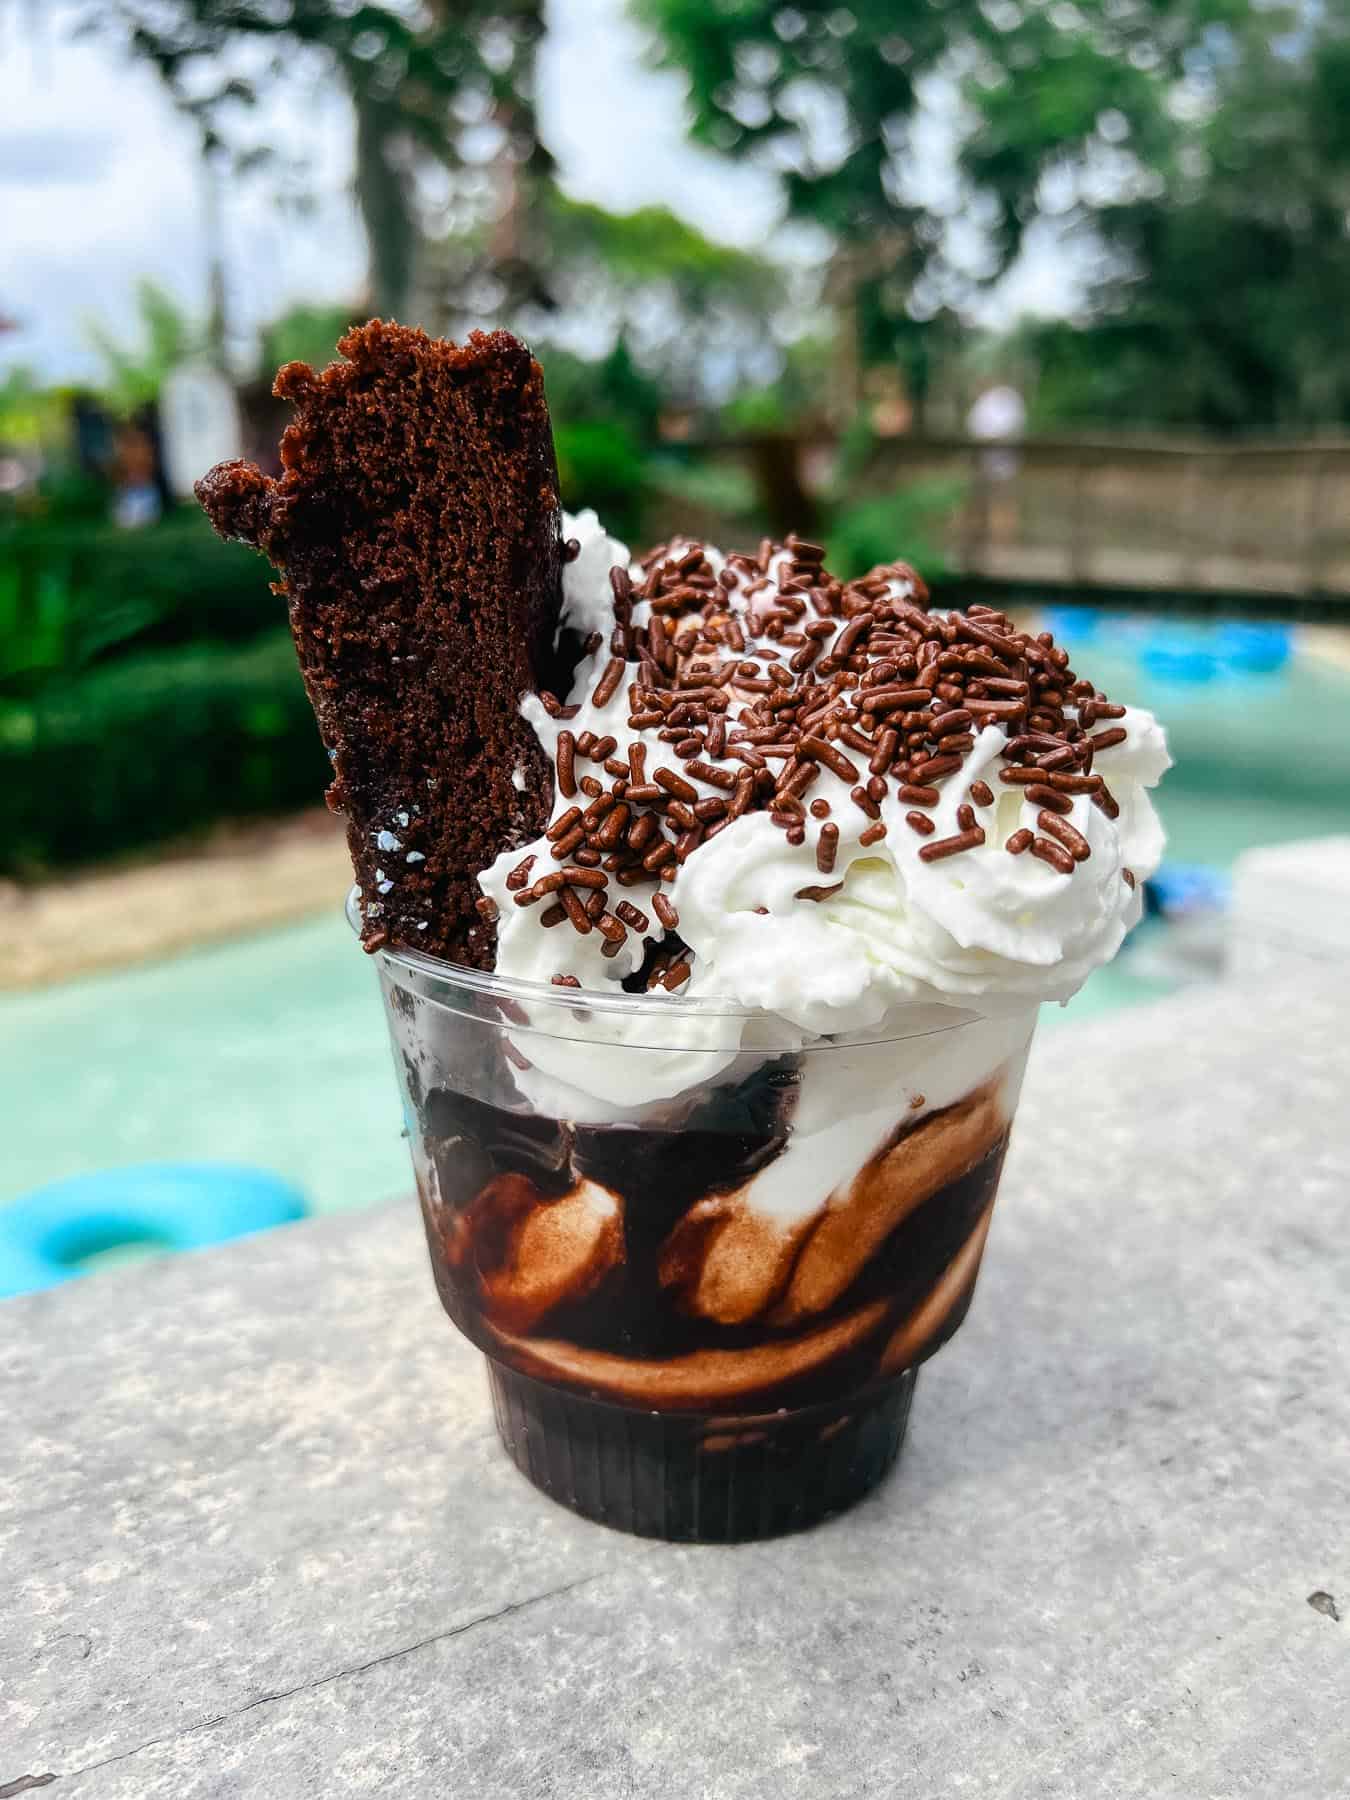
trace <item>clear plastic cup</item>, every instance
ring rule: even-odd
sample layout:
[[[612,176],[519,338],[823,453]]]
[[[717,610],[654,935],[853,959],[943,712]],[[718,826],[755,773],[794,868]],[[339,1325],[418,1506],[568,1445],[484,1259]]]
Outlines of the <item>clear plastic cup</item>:
[[[498,1430],[508,1454],[537,1487],[583,1515],[635,1533],[691,1541],[745,1540],[802,1528],[857,1501],[891,1468],[902,1442],[919,1365],[956,1331],[971,1301],[1035,1017],[1034,1007],[995,1021],[943,1007],[903,1007],[873,1030],[808,1042],[778,1019],[713,1000],[593,993],[506,980],[402,950],[376,953],[437,1289],[451,1320],[485,1353]]]

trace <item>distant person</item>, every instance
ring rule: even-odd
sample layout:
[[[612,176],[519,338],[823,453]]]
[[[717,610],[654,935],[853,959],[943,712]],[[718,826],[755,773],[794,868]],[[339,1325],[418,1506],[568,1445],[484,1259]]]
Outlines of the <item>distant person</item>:
[[[156,523],[172,505],[172,495],[166,479],[161,432],[157,407],[148,402],[119,426],[114,434],[112,518],[123,529],[136,529]]]
[[[126,423],[117,430],[114,441],[114,492],[112,516],[116,524],[125,529],[136,529],[156,523],[164,512],[163,491],[158,472],[158,459],[155,438],[142,421],[138,419]]]
[[[71,399],[71,418],[76,459],[82,475],[101,482],[110,478],[114,462],[114,427],[108,412],[93,395],[77,391]]]
[[[1008,545],[1017,535],[1017,504],[1010,487],[1020,469],[1020,457],[1015,447],[1026,433],[1026,405],[1019,390],[1003,382],[985,389],[975,400],[967,416],[968,435],[977,442],[1000,446],[981,452],[979,466],[987,500],[989,537],[993,545]]]

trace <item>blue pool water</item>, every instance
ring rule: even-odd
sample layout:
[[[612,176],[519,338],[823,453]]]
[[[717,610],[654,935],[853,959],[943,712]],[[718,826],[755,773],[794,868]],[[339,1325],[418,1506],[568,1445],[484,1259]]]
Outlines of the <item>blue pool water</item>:
[[[373,969],[353,944],[335,897],[329,917],[128,971],[0,1000],[0,1202],[59,1177],[126,1161],[215,1159],[270,1168],[301,1186],[317,1211],[367,1205],[409,1187],[407,1156]],[[1079,647],[1072,615],[1064,620],[1066,641],[1104,688],[1152,706],[1167,724],[1178,765],[1159,793],[1172,858],[1223,869],[1248,846],[1350,830],[1350,671],[1300,650],[1275,669],[1177,677],[1175,658],[1144,658],[1138,628],[1085,620]],[[1086,1015],[1147,1000],[1213,969],[1207,950],[1219,934],[1198,928],[1146,924],[1114,966],[1099,973],[1067,1009],[1044,1009],[1042,1031],[1055,1031]]]
[[[331,916],[158,963],[0,1000],[0,1137],[5,1142],[0,1202],[48,1180],[112,1164],[155,1159],[228,1161],[269,1167],[297,1183],[320,1211],[367,1205],[409,1186],[408,1163],[373,966],[360,952],[336,905]]]

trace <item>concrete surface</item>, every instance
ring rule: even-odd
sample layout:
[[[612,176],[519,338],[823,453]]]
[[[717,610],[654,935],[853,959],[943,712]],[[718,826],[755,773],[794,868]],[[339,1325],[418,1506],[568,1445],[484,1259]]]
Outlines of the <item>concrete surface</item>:
[[[496,1450],[477,1358],[437,1313],[413,1205],[292,1227],[235,1247],[100,1277],[0,1308],[0,1797],[50,1788],[54,1800],[335,1800],[356,1795],[492,1800],[845,1800],[915,1796],[1293,1800],[1350,1793],[1350,1044],[1350,986],[1330,980],[1265,993],[1211,989],[1056,1034],[1036,1054],[979,1295],[968,1324],[920,1380],[906,1456],[885,1490],[847,1517],[802,1538],[733,1549],[682,1549],[630,1540],[574,1519],[530,1489]]]

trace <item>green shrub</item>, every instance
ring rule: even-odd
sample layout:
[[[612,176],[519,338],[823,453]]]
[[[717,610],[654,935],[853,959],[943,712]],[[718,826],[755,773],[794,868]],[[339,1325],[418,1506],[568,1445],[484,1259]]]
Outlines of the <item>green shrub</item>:
[[[614,421],[597,420],[558,427],[554,433],[563,504],[570,510],[592,507],[608,530],[628,542],[639,538],[643,504],[648,488],[646,461],[637,439],[625,425]]]
[[[755,520],[758,497],[752,473],[743,458],[737,455],[719,457],[705,454],[681,459],[672,451],[653,461],[653,480],[666,501],[678,501],[691,508],[717,512],[740,525]]]
[[[292,361],[302,361],[320,370],[338,359],[337,343],[349,327],[365,317],[363,309],[351,306],[297,303],[263,329],[259,363],[270,379],[272,371]]]
[[[931,582],[940,579],[948,569],[942,546],[945,528],[958,510],[964,494],[963,482],[932,478],[912,483],[893,494],[840,505],[832,513],[825,531],[831,570],[843,579],[855,579],[876,565],[900,559],[911,563]]]
[[[96,859],[192,832],[223,818],[270,815],[316,802],[327,783],[327,767],[287,631],[281,628],[245,647],[203,645],[126,657],[51,685],[32,700],[0,704],[0,872],[29,878],[42,870]]]
[[[0,691],[32,691],[53,672],[77,673],[111,654],[203,640],[238,644],[284,620],[284,604],[270,590],[271,573],[263,559],[242,545],[221,543],[196,507],[179,508],[154,527],[129,532],[104,521],[22,524],[0,534]]]

